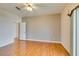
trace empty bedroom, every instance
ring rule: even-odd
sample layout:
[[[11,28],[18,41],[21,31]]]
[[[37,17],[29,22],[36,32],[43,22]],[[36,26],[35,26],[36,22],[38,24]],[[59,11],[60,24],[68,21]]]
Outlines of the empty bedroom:
[[[73,39],[71,39],[73,35],[72,36],[71,30],[72,32],[71,23],[72,25],[71,20],[71,10],[72,10],[77,6],[79,6],[79,4],[73,3],[0,3],[0,56],[67,56],[74,55],[74,51],[77,51],[75,50],[74,49],[74,44]]]

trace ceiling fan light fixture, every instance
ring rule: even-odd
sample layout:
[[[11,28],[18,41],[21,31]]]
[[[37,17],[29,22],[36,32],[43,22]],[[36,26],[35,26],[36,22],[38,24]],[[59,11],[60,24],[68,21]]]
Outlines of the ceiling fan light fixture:
[[[29,11],[33,11],[31,10],[36,9],[36,6],[34,4],[30,3],[24,3],[21,7],[21,5],[16,8],[19,9],[17,8],[22,9]]]
[[[32,11],[32,8],[30,7],[25,8],[29,11]]]
[[[25,6],[33,6],[33,4],[31,3],[24,3]]]

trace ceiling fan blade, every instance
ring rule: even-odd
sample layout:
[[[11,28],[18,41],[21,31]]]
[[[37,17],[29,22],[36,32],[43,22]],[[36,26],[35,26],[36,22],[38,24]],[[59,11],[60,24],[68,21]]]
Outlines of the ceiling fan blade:
[[[22,10],[18,7],[16,7],[17,10]]]

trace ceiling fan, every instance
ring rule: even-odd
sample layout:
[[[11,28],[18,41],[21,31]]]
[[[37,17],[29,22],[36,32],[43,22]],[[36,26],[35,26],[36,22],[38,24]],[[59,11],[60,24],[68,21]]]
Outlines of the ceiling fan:
[[[24,10],[31,11],[34,9],[36,9],[36,6],[32,3],[26,3],[22,4],[17,4],[16,9],[20,10]]]

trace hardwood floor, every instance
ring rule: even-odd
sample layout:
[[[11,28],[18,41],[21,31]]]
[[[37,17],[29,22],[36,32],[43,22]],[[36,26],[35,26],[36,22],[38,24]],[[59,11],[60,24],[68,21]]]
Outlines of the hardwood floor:
[[[6,46],[0,47],[0,56],[14,56],[13,45],[14,44],[10,44]]]
[[[22,40],[18,42],[21,44],[16,46],[17,48],[15,54],[21,56],[69,56],[69,54],[65,49],[60,43],[55,43],[41,42],[29,41],[30,40],[24,41],[22,41]],[[19,54],[18,52],[19,50]],[[19,47],[17,47],[17,46],[18,46]]]
[[[9,51],[13,51],[15,53],[12,53],[12,55],[21,56],[69,56],[69,54],[65,49],[60,43],[54,43],[42,42],[28,41],[29,40],[24,41],[20,40],[21,41],[17,40],[16,41],[14,44],[16,45],[12,46],[16,49],[13,49],[9,50]],[[3,54],[6,52],[7,54],[8,51],[7,51],[3,52]],[[8,49],[10,47],[9,45]],[[6,47],[6,49],[7,49],[7,48]],[[11,55],[11,52],[10,54]],[[9,54],[8,54],[8,55],[9,55]]]

